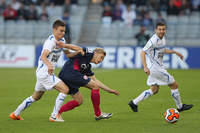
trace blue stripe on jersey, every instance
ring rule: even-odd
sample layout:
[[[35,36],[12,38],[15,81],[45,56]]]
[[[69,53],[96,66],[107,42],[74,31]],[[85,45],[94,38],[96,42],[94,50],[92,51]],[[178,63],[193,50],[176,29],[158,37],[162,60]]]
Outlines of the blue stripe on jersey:
[[[157,64],[161,66],[161,64],[153,58],[153,59]]]
[[[62,51],[62,48],[58,49],[60,50],[53,50],[52,53],[58,53]]]
[[[45,65],[43,64],[39,67],[41,68]]]
[[[64,41],[64,39],[62,38],[58,41]]]
[[[150,39],[150,41],[152,44],[153,46],[153,43]]]
[[[55,75],[53,73],[53,82],[55,82]]]
[[[53,34],[52,36],[50,36],[49,40],[50,38],[50,40],[54,38]]]
[[[156,53],[156,49],[153,49],[154,54],[153,52],[153,58],[154,58]]]

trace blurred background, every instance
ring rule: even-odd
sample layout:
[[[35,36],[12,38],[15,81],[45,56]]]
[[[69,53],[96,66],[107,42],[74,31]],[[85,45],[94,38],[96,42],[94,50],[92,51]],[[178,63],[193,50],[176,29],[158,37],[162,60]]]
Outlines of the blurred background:
[[[155,24],[158,22],[164,22],[167,26],[167,32],[166,36],[167,40],[167,44],[171,49],[175,49],[180,52],[185,56],[185,61],[180,61],[175,55],[166,55],[164,58],[165,66],[168,68],[181,69],[200,68],[200,63],[197,61],[200,56],[200,0],[0,0],[0,67],[32,67],[37,66],[37,61],[41,51],[42,45],[47,37],[52,33],[52,23],[57,19],[61,19],[66,22],[66,33],[65,38],[68,43],[83,45],[92,48],[99,46],[104,47],[108,54],[103,63],[96,67],[109,68],[142,68],[140,56],[140,51],[154,32]],[[63,55],[58,64],[61,67],[66,59]]]

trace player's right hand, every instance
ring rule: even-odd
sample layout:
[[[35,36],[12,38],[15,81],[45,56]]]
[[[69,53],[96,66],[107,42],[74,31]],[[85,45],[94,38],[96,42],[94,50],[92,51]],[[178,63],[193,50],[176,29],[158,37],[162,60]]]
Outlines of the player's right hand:
[[[180,57],[180,58],[182,61],[184,57],[181,53],[177,52],[176,51],[176,55]]]
[[[48,74],[52,75],[53,74],[53,70],[54,70],[52,65],[48,65]]]
[[[121,94],[117,91],[115,90],[110,90],[110,93],[112,93],[116,95],[117,95]]]
[[[149,71],[148,67],[144,67],[144,72],[148,75],[150,75],[150,69]]]

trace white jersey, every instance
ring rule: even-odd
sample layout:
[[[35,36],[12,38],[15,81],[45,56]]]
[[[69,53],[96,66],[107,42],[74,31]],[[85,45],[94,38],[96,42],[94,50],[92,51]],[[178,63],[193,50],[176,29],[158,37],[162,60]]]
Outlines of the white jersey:
[[[48,56],[47,57],[48,61],[52,64],[54,69],[55,69],[55,67],[59,58],[60,57],[62,52],[62,48],[58,48],[56,45],[56,41],[55,43],[56,40],[54,36],[55,35],[50,35],[46,40],[44,43],[43,48],[41,53],[42,55],[42,53],[45,49],[49,51],[50,52]],[[43,68],[43,71],[46,71],[47,73],[48,69],[46,65],[45,65],[41,59],[41,55],[38,61],[38,66],[37,71],[42,68]],[[63,38],[58,41],[61,41],[65,43],[65,39]]]
[[[150,61],[147,61],[147,64],[149,68],[153,65],[154,65],[158,66],[163,67],[163,59],[164,53],[166,42],[165,38],[164,36],[161,40],[155,33],[149,40],[143,49],[143,51],[145,51],[148,56],[148,57]]]
[[[171,84],[175,81],[173,77],[164,69],[163,64],[163,59],[166,42],[165,38],[164,36],[161,40],[155,33],[149,40],[143,49],[143,51],[145,51],[148,57],[149,61],[147,61],[148,68],[150,69],[150,75],[148,76],[147,85],[151,86],[152,85],[167,85]]]
[[[38,61],[38,67],[36,71],[37,81],[35,87],[35,91],[44,91],[53,89],[54,86],[61,81],[60,79],[53,74],[52,75],[48,74],[48,68],[43,62],[41,59],[41,55]],[[61,54],[62,50],[62,48],[58,48],[56,45],[55,39],[54,35],[50,35],[46,40],[44,43],[43,48],[41,54],[42,56],[42,53],[45,49],[49,51],[50,52],[48,56],[47,57],[48,61],[52,64],[54,69]],[[65,39],[63,38],[58,41],[61,41],[65,43]]]

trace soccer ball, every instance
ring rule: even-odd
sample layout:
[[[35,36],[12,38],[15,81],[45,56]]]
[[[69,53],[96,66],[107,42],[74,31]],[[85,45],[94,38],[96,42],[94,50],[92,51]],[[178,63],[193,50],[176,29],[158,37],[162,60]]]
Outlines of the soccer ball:
[[[168,108],[164,114],[164,117],[166,121],[166,122],[171,123],[176,123],[177,122],[179,118],[179,114],[178,110],[174,108],[170,108],[169,110]]]

